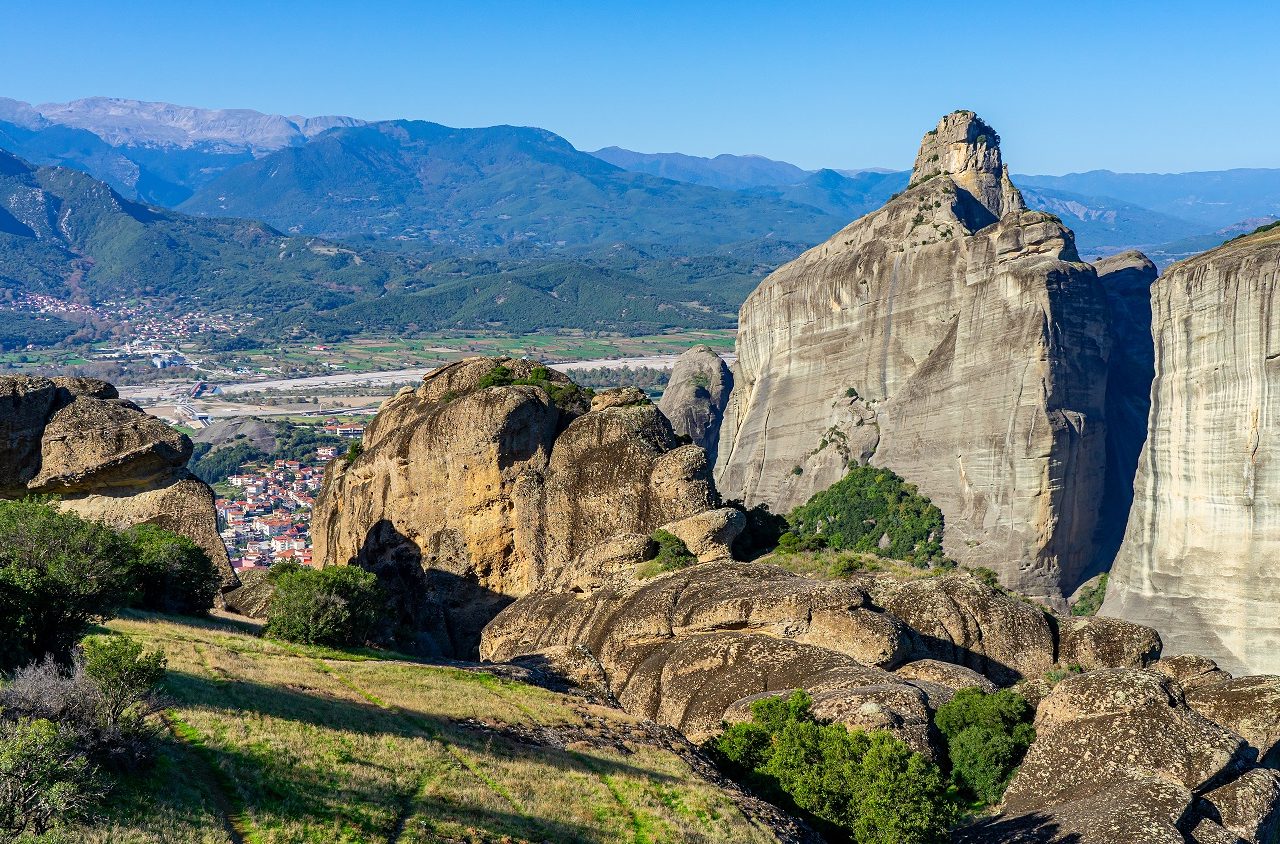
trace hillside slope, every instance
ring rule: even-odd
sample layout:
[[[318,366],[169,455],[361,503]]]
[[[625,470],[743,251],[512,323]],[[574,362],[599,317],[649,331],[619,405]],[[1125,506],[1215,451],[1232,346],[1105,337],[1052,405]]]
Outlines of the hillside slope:
[[[399,120],[331,130],[301,147],[284,149],[224,173],[180,206],[187,213],[261,218],[287,231],[348,237],[356,235],[478,248],[517,243],[542,247],[606,245],[616,242],[669,245],[694,250],[768,237],[817,243],[842,223],[816,208],[628,172],[572,147],[565,139],[543,129],[507,126],[462,130],[428,122]]]
[[[135,781],[94,827],[75,831],[74,840],[97,844],[175,844],[250,841],[337,842],[715,842],[764,842],[781,840],[768,829],[776,821],[783,839],[798,834],[785,816],[720,780],[695,751],[677,736],[612,709],[477,670],[393,661],[275,643],[229,623],[137,617],[109,625],[167,653],[172,704],[165,717],[168,731],[156,769]]]

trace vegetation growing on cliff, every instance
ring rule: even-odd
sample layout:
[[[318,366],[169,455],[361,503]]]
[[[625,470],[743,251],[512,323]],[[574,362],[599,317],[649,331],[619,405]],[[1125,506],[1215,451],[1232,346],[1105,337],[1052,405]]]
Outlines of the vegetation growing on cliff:
[[[868,466],[859,466],[851,469],[844,479],[815,495],[789,515],[790,530],[780,538],[779,549],[786,551],[828,549],[860,551],[908,561],[920,566],[942,563],[945,559],[942,548],[943,518],[941,511],[904,479],[887,469]]]
[[[534,366],[527,377],[516,377],[511,369],[501,364],[495,364],[492,370],[479,380],[476,389],[483,389],[491,387],[520,385],[535,386],[546,392],[556,406],[564,410],[584,411],[589,408],[593,391],[579,386],[571,381],[553,380],[551,371],[543,365]]]
[[[730,726],[719,736],[708,742],[708,749],[727,772],[779,805],[808,816],[832,840],[845,840],[862,844],[928,844],[950,840],[949,831],[959,814],[948,794],[947,781],[938,767],[889,733],[850,730],[841,724],[826,724],[815,719],[810,710],[812,699],[802,691],[787,697],[770,697],[752,703],[752,720]]]
[[[649,579],[659,574],[684,568],[697,562],[696,556],[692,554],[683,540],[668,531],[656,530],[651,537],[654,556],[637,570],[637,577],[641,579]]]

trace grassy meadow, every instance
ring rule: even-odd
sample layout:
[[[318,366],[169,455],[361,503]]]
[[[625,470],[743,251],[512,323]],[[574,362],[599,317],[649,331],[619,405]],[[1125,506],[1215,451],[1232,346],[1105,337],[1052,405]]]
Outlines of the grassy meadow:
[[[107,625],[166,653],[170,667],[158,763],[114,794],[105,816],[71,836],[88,844],[283,844],[287,842],[651,842],[772,841],[771,834],[746,817],[726,793],[699,777],[655,730],[620,712],[478,670],[422,664],[370,652],[344,652],[296,646],[260,638],[250,626],[216,619],[205,621],[135,615]]]

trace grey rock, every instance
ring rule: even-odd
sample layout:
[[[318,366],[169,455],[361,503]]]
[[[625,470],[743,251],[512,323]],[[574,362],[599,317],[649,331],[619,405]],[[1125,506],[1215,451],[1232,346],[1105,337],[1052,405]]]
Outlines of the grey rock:
[[[1280,556],[1280,414],[1280,318],[1273,304],[1280,284],[1280,229],[1232,241],[1172,267],[1152,287],[1152,324],[1156,356],[1148,434],[1134,484],[1135,498],[1124,540],[1112,570],[1102,613],[1157,628],[1169,652],[1204,654],[1232,673],[1280,673],[1280,583],[1269,562]]]
[[[909,190],[774,272],[749,296],[740,313],[734,388],[722,427],[715,481],[724,496],[785,512],[841,478],[849,465],[866,461],[895,470],[931,498],[946,516],[945,551],[960,564],[993,568],[1007,586],[1065,608],[1064,597],[1092,572],[1094,534],[1105,478],[1106,434],[1104,410],[1110,337],[1105,300],[1093,268],[1079,260],[1071,234],[1054,216],[1027,210],[1002,161],[995,132],[971,112],[956,112],[924,137]]]
[[[681,354],[674,366],[668,383],[659,402],[659,407],[671,422],[674,431],[679,435],[689,437],[693,444],[703,447],[707,451],[709,462],[715,464],[721,425],[733,385],[733,377],[729,368],[716,352],[706,345],[697,345]]]

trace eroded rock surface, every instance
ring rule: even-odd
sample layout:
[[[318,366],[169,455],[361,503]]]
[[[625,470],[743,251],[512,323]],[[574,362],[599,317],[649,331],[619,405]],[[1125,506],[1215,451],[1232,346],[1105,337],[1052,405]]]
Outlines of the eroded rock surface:
[[[1036,718],[1037,737],[1006,792],[1001,816],[963,832],[957,839],[969,842],[1023,841],[1107,844],[1114,842],[1164,842],[1269,841],[1280,804],[1280,780],[1274,771],[1257,767],[1245,741],[1219,721],[1207,718],[1191,706],[1178,682],[1156,671],[1120,668],[1095,671],[1063,679],[1039,705]]]
[[[773,273],[745,302],[740,312],[734,387],[722,429],[716,477],[722,495],[785,512],[841,478],[850,464],[866,461],[892,469],[920,488],[946,515],[946,554],[965,565],[993,568],[1006,586],[1059,605],[1088,574],[1104,481],[1106,452],[1105,399],[1110,338],[1105,301],[1094,269],[1078,259],[1072,233],[1051,215],[1029,211],[1008,177],[995,132],[971,112],[956,112],[944,118],[922,143],[907,191]]]
[[[639,535],[642,543],[658,527],[712,510],[718,505],[704,451],[696,446],[680,446],[665,417],[636,390],[606,391],[590,401],[564,376],[525,359],[471,358],[430,373],[418,389],[404,389],[385,404],[367,430],[362,454],[353,461],[331,463],[312,518],[316,559],[324,565],[355,564],[378,573],[398,598],[400,623],[421,632],[418,649],[447,655],[474,656],[482,627],[508,602],[539,587],[574,579],[583,573],[570,564],[626,535]],[[516,381],[541,375],[549,385],[486,386],[499,365]]]
[[[728,366],[713,349],[705,345],[697,345],[681,354],[674,366],[667,386],[659,402],[659,407],[670,421],[677,435],[688,436],[693,444],[703,447],[711,464],[715,463],[722,420],[733,385],[733,376]]]
[[[1272,564],[1280,555],[1280,412],[1280,324],[1274,303],[1280,280],[1280,229],[1235,240],[1171,267],[1152,287],[1152,320],[1155,348],[1155,368],[1148,433],[1135,480],[1135,498],[1124,540],[1111,574],[1102,613],[1158,628],[1169,652],[1205,654],[1231,673],[1280,673],[1280,582]]]
[[[193,447],[188,438],[119,396],[113,385],[91,378],[0,377],[0,497],[14,498],[32,494],[55,494],[64,508],[120,529],[147,522],[186,536],[204,548],[222,573],[224,589],[238,585],[218,530],[212,490],[185,469]]]

